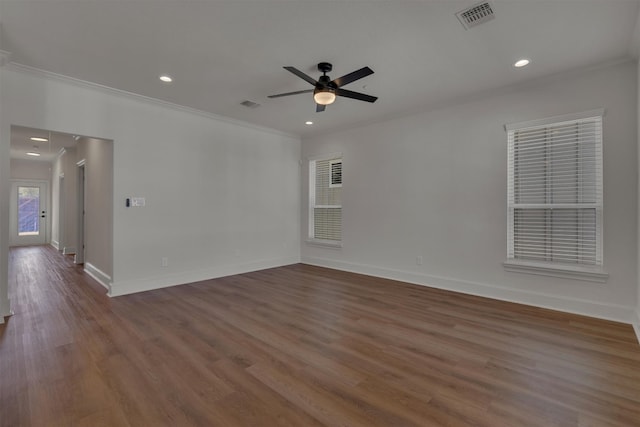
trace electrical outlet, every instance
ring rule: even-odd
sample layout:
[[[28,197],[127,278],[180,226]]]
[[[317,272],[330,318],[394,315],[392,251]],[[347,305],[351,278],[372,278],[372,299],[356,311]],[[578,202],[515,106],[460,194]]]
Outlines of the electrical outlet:
[[[168,267],[168,257],[162,257],[161,262],[161,266],[164,267]]]
[[[421,256],[417,256],[416,259],[416,265],[423,265],[423,257]]]

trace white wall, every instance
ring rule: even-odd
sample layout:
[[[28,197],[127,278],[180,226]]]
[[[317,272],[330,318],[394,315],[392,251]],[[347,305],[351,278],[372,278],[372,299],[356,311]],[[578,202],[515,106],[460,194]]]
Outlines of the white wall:
[[[84,161],[85,181],[84,207],[85,211],[84,238],[84,255],[83,260],[86,269],[90,270],[101,282],[106,284],[111,281],[112,269],[112,243],[113,181],[113,142],[92,138],[81,138],[78,144],[78,150],[77,161]],[[77,164],[74,169],[77,173]]]
[[[638,216],[637,220],[638,228],[638,234],[636,238],[638,247],[638,258],[636,261],[636,268],[638,276],[637,291],[637,300],[636,309],[634,315],[633,324],[639,343],[640,341],[640,195],[639,193],[638,202]],[[640,57],[640,12],[639,10],[636,19],[636,23],[629,50],[630,54],[637,62]],[[636,119],[637,123],[638,149],[638,154],[637,163],[640,169],[640,64],[637,63],[638,70],[637,79],[637,87],[638,91],[636,101],[637,115]],[[638,189],[640,192],[640,173],[638,177],[639,182]]]
[[[456,105],[304,140],[302,158],[334,152],[343,152],[343,247],[339,250],[302,243],[301,254],[304,262],[524,303],[630,322],[637,295],[636,254],[638,181],[637,177],[636,106],[636,64],[629,62],[550,78]],[[507,139],[504,124],[590,110],[605,106],[604,131],[604,263],[610,277],[605,284],[503,271],[502,263],[506,258],[506,235]],[[308,206],[303,205],[301,217],[303,237],[307,235]],[[308,177],[305,165],[302,200],[308,200],[306,189]],[[417,256],[423,257],[424,265],[416,265]]]
[[[65,254],[74,254],[76,250],[77,238],[77,160],[77,151],[75,147],[67,147],[54,161],[52,167],[52,207],[51,211],[52,225],[52,244]],[[62,188],[60,188],[60,177],[62,176]],[[62,224],[60,221],[60,216],[62,216]],[[62,190],[62,201],[60,196]],[[110,250],[113,245],[109,245]]]
[[[0,323],[4,323],[4,317],[11,315],[11,308],[8,296],[8,259],[9,237],[9,211],[10,183],[10,122],[2,124],[2,118],[6,116],[9,106],[4,106],[2,101],[5,97],[6,89],[3,83],[6,70],[3,64],[3,59],[0,55]]]
[[[639,206],[638,209],[638,233],[637,237],[638,251],[638,258],[636,263],[636,267],[638,276],[637,289],[637,304],[633,323],[637,337],[640,343],[640,193],[638,199]],[[638,65],[638,72],[637,76],[638,88],[637,106],[638,112],[637,118],[638,134],[638,153],[637,164],[640,165],[640,62]],[[640,45],[640,14],[639,12],[638,23],[636,26],[636,30],[634,39],[638,40],[638,44]],[[640,192],[640,170],[637,178],[639,179],[638,189]]]
[[[157,102],[22,70],[10,65],[0,69],[0,84],[2,88],[0,127],[0,159],[7,153],[9,125],[14,124],[67,133],[93,136],[113,141],[113,269],[111,294],[116,295],[291,263],[299,262],[299,174],[300,142],[298,138],[216,117],[203,115]],[[6,215],[3,202],[0,212],[0,305],[6,300]],[[146,197],[146,208],[125,208],[125,198],[131,196]],[[8,162],[0,160],[0,178],[8,173]],[[0,179],[0,196],[7,201],[4,179]],[[168,257],[169,267],[161,267],[161,257]]]
[[[49,162],[25,160],[23,159],[10,159],[11,179],[41,180],[49,182],[51,178],[51,165]]]

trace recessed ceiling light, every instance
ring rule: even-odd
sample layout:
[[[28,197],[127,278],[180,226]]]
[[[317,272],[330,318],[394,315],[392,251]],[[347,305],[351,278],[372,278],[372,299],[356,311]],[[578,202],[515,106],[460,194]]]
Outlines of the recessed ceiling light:
[[[47,142],[48,140],[47,138],[37,137],[31,137],[30,140],[40,142]]]
[[[311,125],[314,123],[311,121],[306,121],[305,124],[307,125]]]
[[[530,62],[530,60],[526,59],[521,59],[514,63],[514,67],[520,68],[525,66],[529,64]]]
[[[160,80],[166,83],[169,83],[173,81],[173,78],[171,76],[167,75],[163,75],[159,76],[159,78]]]
[[[27,152],[26,154],[30,156],[36,156],[36,157],[41,155],[40,153],[34,152]]]

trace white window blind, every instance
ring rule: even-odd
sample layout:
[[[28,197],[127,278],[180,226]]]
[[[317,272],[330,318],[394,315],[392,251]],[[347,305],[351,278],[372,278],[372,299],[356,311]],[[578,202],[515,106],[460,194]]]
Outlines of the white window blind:
[[[512,125],[508,128],[508,259],[558,264],[602,266],[602,112],[598,115],[566,120],[527,126]]]
[[[341,241],[342,221],[341,193],[342,187],[342,159],[334,155],[329,158],[319,159],[310,161],[310,178],[309,182],[310,206],[309,238],[337,242]]]

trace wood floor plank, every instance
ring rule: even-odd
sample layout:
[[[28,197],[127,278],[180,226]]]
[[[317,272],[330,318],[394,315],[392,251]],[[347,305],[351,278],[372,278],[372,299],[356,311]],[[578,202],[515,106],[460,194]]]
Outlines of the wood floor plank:
[[[109,299],[104,289],[67,258],[50,247],[11,248],[9,282],[14,315],[0,326],[0,427],[29,426],[254,426],[279,427],[360,426],[613,427],[640,426],[640,348],[630,325],[423,287],[379,278],[299,264]]]

